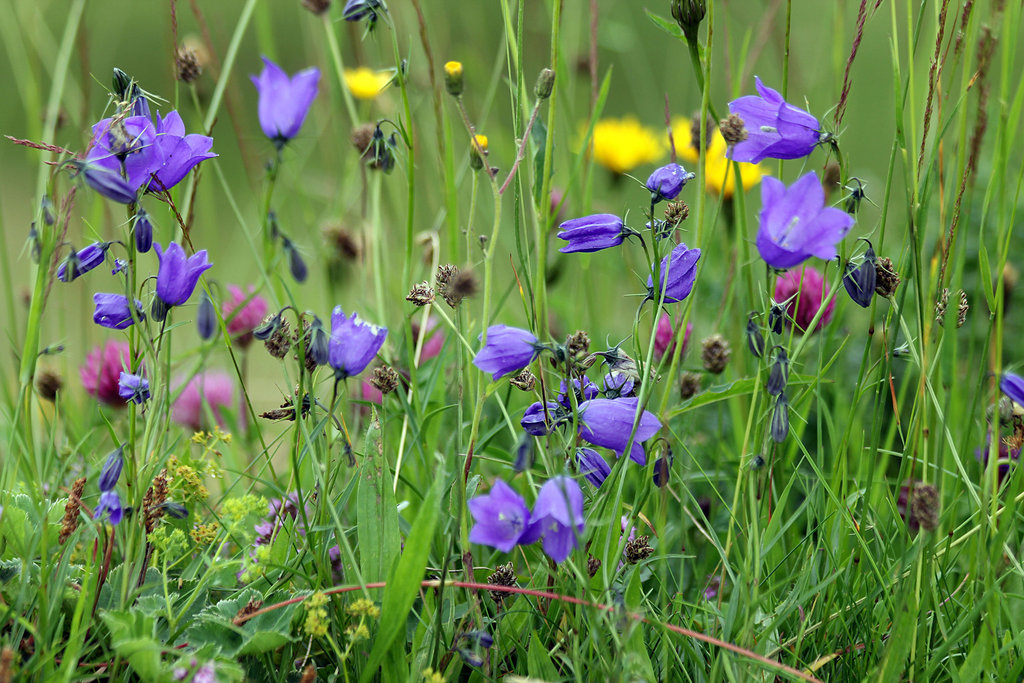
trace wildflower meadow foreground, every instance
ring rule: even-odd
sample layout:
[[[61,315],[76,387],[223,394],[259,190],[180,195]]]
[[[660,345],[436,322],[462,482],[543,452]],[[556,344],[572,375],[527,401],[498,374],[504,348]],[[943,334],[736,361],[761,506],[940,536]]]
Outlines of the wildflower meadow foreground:
[[[8,99],[0,111],[2,282],[6,356],[0,376],[0,681],[850,681],[1012,681],[1024,678],[1024,475],[1018,467],[1024,432],[1024,311],[1018,299],[1022,159],[1021,3],[1003,2],[604,0],[322,0],[138,3],[11,3],[0,26]]]

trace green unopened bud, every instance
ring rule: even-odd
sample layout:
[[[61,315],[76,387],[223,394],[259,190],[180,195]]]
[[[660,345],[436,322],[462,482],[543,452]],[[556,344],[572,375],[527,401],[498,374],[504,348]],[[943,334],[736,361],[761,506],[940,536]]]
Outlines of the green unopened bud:
[[[551,95],[553,88],[555,77],[555,72],[549,68],[544,68],[539,75],[535,87],[535,94],[537,98],[541,100],[546,99]]]
[[[488,154],[488,138],[484,135],[478,134],[474,136],[472,145],[470,151],[470,165],[472,169],[479,170],[483,168],[485,159]]]
[[[671,11],[673,16],[689,42],[696,42],[698,29],[706,14],[706,0],[672,0]]]
[[[456,97],[460,96],[463,91],[463,66],[461,62],[455,61],[449,61],[444,64],[446,90],[449,94]]]

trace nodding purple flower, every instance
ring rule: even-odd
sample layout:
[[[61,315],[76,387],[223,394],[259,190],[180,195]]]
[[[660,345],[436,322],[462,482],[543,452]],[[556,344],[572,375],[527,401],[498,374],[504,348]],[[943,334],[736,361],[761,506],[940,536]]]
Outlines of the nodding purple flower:
[[[569,243],[558,250],[563,253],[586,252],[594,252],[621,245],[625,237],[636,233],[624,225],[620,217],[612,214],[596,214],[588,216],[569,220],[560,224],[557,237]]]
[[[517,372],[530,365],[543,348],[537,337],[527,330],[501,325],[493,325],[486,330],[486,343],[473,359],[472,363],[482,371],[492,373],[492,379],[496,380],[510,373]],[[483,339],[482,333],[478,339]]]
[[[801,158],[810,154],[818,143],[825,138],[819,121],[809,113],[787,103],[778,92],[763,85],[760,79],[755,77],[756,87],[760,96],[744,96],[729,103],[729,112],[742,118],[747,137],[729,149],[727,157],[739,162],[759,163],[763,158],[786,159]]]
[[[100,265],[104,262],[106,255],[111,243],[107,242],[96,242],[72,254],[57,269],[57,279],[63,282],[70,282]]]
[[[600,399],[589,400],[580,406],[580,436],[589,443],[611,449],[621,456],[624,452],[633,428],[633,424],[638,405],[638,398]],[[662,425],[654,414],[644,410],[641,415],[629,454],[630,458],[639,464],[644,465],[646,461],[646,455],[641,443],[653,437],[660,429]]]
[[[100,490],[104,492],[111,491],[116,485],[122,472],[124,459],[123,458],[123,446],[120,446],[109,454],[102,468],[98,483]]]
[[[688,172],[680,164],[671,163],[655,170],[647,179],[646,187],[651,193],[652,202],[656,203],[662,200],[670,200],[677,197],[687,182],[695,177],[694,173]]]
[[[197,331],[201,339],[208,340],[212,337],[216,330],[217,322],[216,311],[212,301],[207,293],[203,292],[196,316],[196,323]]]
[[[756,242],[760,254],[766,263],[773,268],[784,269],[796,266],[812,256],[831,261],[837,257],[836,244],[844,238],[855,221],[850,215],[834,207],[825,207],[824,192],[816,173],[812,171],[801,177],[787,188],[780,180],[766,176],[762,181],[762,209],[759,216],[760,224]]]
[[[531,516],[523,498],[502,480],[497,480],[488,494],[471,498],[467,504],[475,523],[469,534],[469,541],[493,547],[503,552],[510,552],[520,540],[530,522]]]
[[[696,267],[701,255],[701,250],[697,248],[690,249],[684,243],[680,243],[661,261],[659,275],[660,281],[665,290],[664,304],[675,303],[683,300],[691,293],[697,273]],[[649,276],[647,284],[648,288],[647,298],[658,302],[661,295],[660,291],[656,291],[653,285],[653,277]]]
[[[110,490],[102,492],[100,498],[98,506],[95,508],[93,516],[95,520],[102,517],[104,513],[108,514],[110,523],[114,525],[119,524],[123,517],[123,510],[118,492]]]
[[[118,172],[95,163],[75,161],[70,163],[76,167],[88,186],[104,197],[123,204],[131,204],[137,201],[137,190],[130,185]]]
[[[595,398],[599,395],[600,391],[599,387],[592,381],[584,375],[581,386],[581,379],[572,379],[573,391],[576,397],[576,405],[580,404],[585,401]],[[571,400],[566,382],[561,379],[557,401],[568,410],[571,410],[573,404]]]
[[[154,245],[159,261],[159,268],[157,276],[156,292],[161,301],[168,306],[179,306],[187,302],[194,290],[202,273],[213,266],[208,260],[206,250],[202,250],[187,258],[184,250],[178,243],[170,242],[165,250],[158,243]]]
[[[343,9],[343,19],[350,22],[357,22],[365,18],[369,18],[371,28],[378,18],[378,14],[386,10],[381,0],[348,0]]]
[[[1005,372],[1000,381],[1000,391],[1017,404],[1024,405],[1024,378],[1017,374]]]
[[[583,447],[576,450],[576,460],[579,472],[589,482],[596,488],[600,488],[611,472],[611,468],[601,455],[593,449]]]
[[[280,147],[297,135],[317,94],[320,75],[319,69],[312,67],[298,72],[291,77],[279,66],[265,56],[263,56],[264,68],[258,77],[254,75],[250,77],[259,94],[258,113],[261,126],[265,135]]]
[[[605,375],[603,379],[603,391],[602,393],[605,398],[612,399],[629,396],[633,393],[635,385],[634,379],[629,375],[623,372],[614,371]]]
[[[335,379],[343,379],[360,374],[375,356],[384,343],[388,333],[387,328],[376,326],[358,319],[357,314],[353,313],[351,317],[346,317],[340,305],[332,310],[332,329],[329,341],[328,356],[329,365],[335,369]]]
[[[583,494],[576,481],[566,476],[557,476],[547,481],[541,488],[536,499],[529,526],[519,540],[520,544],[529,544],[543,538],[542,546],[545,553],[558,564],[564,561],[580,544],[580,539],[584,531]]]
[[[140,207],[135,218],[134,233],[136,248],[139,253],[147,253],[151,250],[153,243],[153,226],[146,211]]]
[[[93,317],[94,323],[110,329],[121,330],[131,326],[134,322],[127,297],[121,295],[109,293],[95,293],[93,297],[95,306]],[[142,302],[135,299],[136,315],[139,320],[145,319]]]
[[[527,408],[520,424],[526,432],[533,436],[545,436],[553,432],[555,428],[567,421],[569,417],[567,410],[559,403],[548,401],[546,415],[544,405],[540,402],[535,402]]]
[[[140,375],[132,374],[122,371],[120,375],[118,386],[119,396],[127,402],[134,402],[139,405],[141,405],[150,398],[150,386],[148,380]]]

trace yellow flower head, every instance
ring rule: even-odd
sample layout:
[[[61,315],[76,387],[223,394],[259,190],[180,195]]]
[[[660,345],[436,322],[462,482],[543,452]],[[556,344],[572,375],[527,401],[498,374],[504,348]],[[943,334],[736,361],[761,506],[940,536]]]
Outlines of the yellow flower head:
[[[373,99],[386,87],[393,77],[393,73],[389,70],[375,71],[366,67],[358,67],[357,69],[344,69],[344,79],[347,87],[355,98],[366,100]]]
[[[721,195],[725,198],[731,198],[735,191],[735,174],[731,162],[726,156],[728,147],[718,128],[714,127],[708,139],[708,148],[704,160],[705,187],[708,192]],[[693,127],[692,120],[688,118],[678,118],[673,120],[673,140],[677,155],[683,163],[697,164],[699,159],[698,149],[699,141],[693,138]],[[759,164],[739,163],[738,167],[743,189],[746,191],[757,185],[766,173]]]
[[[486,153],[488,150],[488,140],[487,136],[480,134],[473,136],[476,143],[482,151]]]
[[[641,124],[635,117],[629,116],[622,119],[602,119],[594,125],[591,153],[596,161],[613,172],[619,174],[626,173],[641,165],[651,163],[660,159],[665,151],[665,145],[654,130]]]
[[[447,61],[444,66],[446,89],[448,93],[456,97],[462,94],[463,88],[463,66],[461,62],[455,61]]]
[[[461,78],[463,74],[463,63],[456,61],[449,61],[445,63],[444,68],[447,76],[455,78]]]

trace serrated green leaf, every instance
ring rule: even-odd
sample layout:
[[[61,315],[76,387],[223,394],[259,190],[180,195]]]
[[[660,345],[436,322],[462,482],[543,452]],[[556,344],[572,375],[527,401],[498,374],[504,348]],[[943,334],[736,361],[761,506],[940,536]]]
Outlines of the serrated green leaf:
[[[229,657],[250,654],[257,654],[274,650],[294,640],[291,634],[291,620],[299,603],[288,605],[260,615],[237,625],[233,621],[239,611],[252,600],[262,600],[261,594],[253,589],[245,589],[232,598],[220,601],[199,613],[195,619],[195,623],[185,631],[185,640],[192,646],[199,647],[211,644],[222,654]]]
[[[161,659],[163,646],[153,638],[154,619],[136,610],[130,611],[102,611],[100,616],[110,632],[112,646],[119,656],[127,660],[132,670],[144,681],[161,681],[164,668]]]

